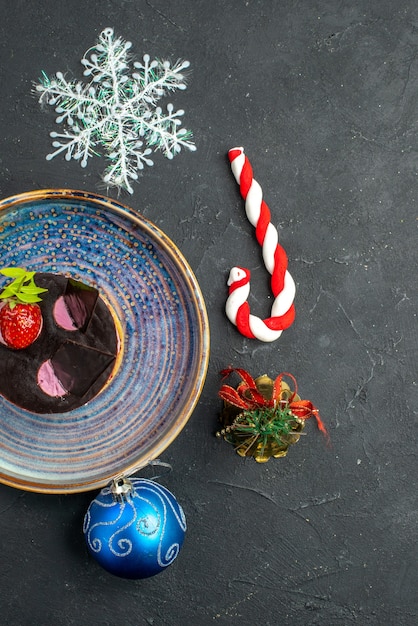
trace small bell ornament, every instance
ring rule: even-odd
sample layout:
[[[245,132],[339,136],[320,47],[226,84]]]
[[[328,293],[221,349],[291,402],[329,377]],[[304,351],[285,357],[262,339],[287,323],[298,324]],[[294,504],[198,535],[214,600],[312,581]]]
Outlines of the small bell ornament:
[[[298,443],[306,422],[313,415],[320,431],[328,438],[328,433],[316,407],[309,400],[302,400],[297,393],[297,382],[291,373],[281,373],[273,380],[265,374],[254,379],[246,370],[239,368],[227,368],[221,372],[223,378],[235,373],[242,379],[236,388],[226,384],[221,385],[219,396],[224,400],[221,416],[223,428],[215,434],[219,437],[223,437],[227,442],[232,444],[239,456],[252,457],[259,463],[265,463],[271,458],[280,458],[286,456],[290,445]],[[283,378],[288,377],[293,383],[293,391]]]
[[[89,552],[104,569],[117,576],[130,579],[140,579],[153,576],[165,570],[176,558],[182,546],[186,530],[186,520],[183,510],[171,492],[164,487],[151,480],[142,478],[123,478],[115,478],[109,485],[104,488],[90,504],[84,519],[83,530]]]

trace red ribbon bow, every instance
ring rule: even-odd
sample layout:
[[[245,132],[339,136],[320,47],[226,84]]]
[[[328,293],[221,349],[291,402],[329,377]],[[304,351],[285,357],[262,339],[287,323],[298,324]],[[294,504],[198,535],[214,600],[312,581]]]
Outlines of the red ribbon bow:
[[[327,437],[329,437],[328,433],[316,407],[309,400],[293,400],[297,395],[297,383],[295,378],[292,374],[284,372],[278,375],[273,383],[273,390],[271,399],[266,399],[258,390],[254,379],[246,370],[239,368],[234,368],[230,367],[220,371],[223,379],[227,377],[234,372],[239,375],[243,382],[236,389],[229,385],[223,384],[219,392],[219,396],[225,401],[239,408],[250,410],[266,407],[273,408],[279,403],[284,407],[288,406],[294,416],[304,420],[314,416],[319,430]],[[283,398],[283,392],[281,384],[284,377],[290,378],[293,382],[294,390],[291,394],[290,398]]]

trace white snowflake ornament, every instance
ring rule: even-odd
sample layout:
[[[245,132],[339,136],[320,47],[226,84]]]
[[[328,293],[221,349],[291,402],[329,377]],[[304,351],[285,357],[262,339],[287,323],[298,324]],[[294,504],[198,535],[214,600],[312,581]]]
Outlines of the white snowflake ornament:
[[[171,159],[184,147],[193,150],[197,149],[191,140],[191,132],[180,126],[184,110],[175,111],[172,104],[168,104],[165,112],[156,103],[171,91],[186,89],[184,70],[190,66],[188,61],[178,61],[172,66],[169,61],[152,60],[145,54],[142,62],[132,62],[136,71],[130,72],[130,53],[131,43],[115,36],[112,28],[106,28],[101,32],[97,44],[86,52],[81,62],[84,67],[84,77],[91,77],[88,84],[75,80],[67,80],[60,71],[51,79],[44,73],[41,81],[35,86],[36,92],[40,93],[39,103],[45,102],[54,107],[57,114],[56,122],[64,127],[61,132],[51,132],[53,152],[47,155],[47,161],[64,152],[66,160],[76,159],[85,168],[89,158],[104,153],[109,163],[103,174],[105,184],[133,193],[131,182],[138,178],[138,170],[154,164],[150,156],[154,150],[161,150],[167,158]]]

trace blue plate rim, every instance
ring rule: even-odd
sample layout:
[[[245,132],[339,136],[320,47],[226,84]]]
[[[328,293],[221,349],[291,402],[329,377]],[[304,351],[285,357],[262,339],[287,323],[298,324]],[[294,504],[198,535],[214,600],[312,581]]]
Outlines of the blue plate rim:
[[[207,375],[210,352],[210,334],[207,310],[200,286],[194,273],[185,257],[174,242],[156,225],[137,211],[121,202],[100,194],[81,190],[61,188],[49,188],[23,192],[0,200],[0,212],[18,208],[19,205],[45,200],[73,200],[79,202],[88,202],[100,205],[130,220],[155,241],[173,261],[189,288],[190,296],[196,311],[196,316],[200,326],[197,330],[201,356],[200,365],[196,373],[192,388],[188,396],[185,408],[171,425],[168,431],[147,452],[146,458],[138,459],[121,467],[117,475],[128,475],[140,469],[160,456],[177,437],[189,420],[199,400]],[[6,485],[24,490],[42,493],[75,493],[100,488],[109,483],[115,476],[114,472],[96,479],[84,482],[57,483],[37,480],[30,477],[16,476],[11,473],[7,474],[0,470],[0,482]]]

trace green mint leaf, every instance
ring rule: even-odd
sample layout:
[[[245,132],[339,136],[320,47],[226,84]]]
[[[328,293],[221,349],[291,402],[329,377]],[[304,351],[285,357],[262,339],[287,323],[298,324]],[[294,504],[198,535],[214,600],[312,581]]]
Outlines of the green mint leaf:
[[[32,303],[39,302],[42,300],[37,295],[33,294],[16,294],[17,299],[22,303]]]
[[[15,267],[8,267],[0,270],[0,273],[8,277],[15,278],[22,278],[25,276],[26,272],[24,269]]]
[[[22,268],[12,267],[8,267],[0,270],[0,273],[14,279],[10,284],[6,286],[0,294],[0,299],[8,299],[10,304],[14,301],[25,303],[38,302],[42,300],[38,296],[48,290],[37,286],[34,279],[36,272],[30,270],[29,272]]]
[[[35,295],[46,292],[48,290],[43,288],[38,287],[34,284],[32,285],[23,286],[20,288],[20,292],[26,294],[31,294]]]
[[[9,285],[0,293],[0,298],[3,299],[12,298],[16,295],[16,291]]]

